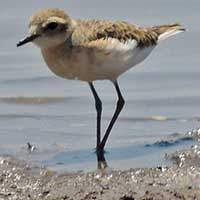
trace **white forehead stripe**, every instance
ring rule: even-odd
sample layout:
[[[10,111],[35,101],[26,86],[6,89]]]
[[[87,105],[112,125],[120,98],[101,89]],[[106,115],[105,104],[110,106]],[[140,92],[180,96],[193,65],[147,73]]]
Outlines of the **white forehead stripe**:
[[[31,25],[29,28],[29,34],[32,35],[36,34],[37,32],[37,26],[35,25]]]
[[[53,22],[62,23],[62,24],[66,23],[66,20],[62,18],[54,16],[54,17],[47,18],[49,19],[44,23],[43,22],[42,27],[45,27],[48,23]]]

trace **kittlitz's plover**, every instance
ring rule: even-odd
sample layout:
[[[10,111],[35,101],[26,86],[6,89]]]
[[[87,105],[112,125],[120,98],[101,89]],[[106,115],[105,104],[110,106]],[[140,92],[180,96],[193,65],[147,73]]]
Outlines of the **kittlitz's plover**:
[[[119,76],[137,64],[144,60],[161,41],[175,34],[185,31],[180,24],[176,23],[167,25],[155,26],[146,28],[140,27],[124,21],[98,20],[77,20],[70,17],[63,11],[59,9],[45,9],[38,12],[31,17],[29,27],[29,36],[19,42],[17,46],[23,45],[29,42],[32,42],[40,48],[45,61],[51,71],[57,75],[66,79],[73,79],[88,82],[90,88],[94,97],[97,114],[97,143],[96,147],[97,151],[103,153],[105,145],[112,128],[118,117],[123,107],[125,102],[121,93],[117,80]],[[104,136],[101,139],[101,125],[102,103],[94,87],[93,82],[97,80],[106,80],[104,79],[110,80],[115,86],[118,97],[116,109]]]

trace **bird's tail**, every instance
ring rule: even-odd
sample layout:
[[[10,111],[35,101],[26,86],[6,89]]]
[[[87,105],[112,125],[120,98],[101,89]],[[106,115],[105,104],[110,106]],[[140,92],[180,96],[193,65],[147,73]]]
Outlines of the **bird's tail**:
[[[158,42],[165,40],[165,39],[174,35],[185,31],[186,29],[182,27],[179,23],[176,23],[167,25],[156,26],[152,27],[152,29],[158,36]]]

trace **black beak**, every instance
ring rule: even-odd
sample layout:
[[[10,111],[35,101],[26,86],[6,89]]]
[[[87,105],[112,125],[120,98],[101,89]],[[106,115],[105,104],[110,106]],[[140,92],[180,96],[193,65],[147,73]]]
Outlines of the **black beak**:
[[[35,39],[39,37],[41,35],[36,34],[34,35],[29,36],[24,39],[20,40],[18,44],[17,43],[17,47],[19,47],[27,43],[31,42]]]

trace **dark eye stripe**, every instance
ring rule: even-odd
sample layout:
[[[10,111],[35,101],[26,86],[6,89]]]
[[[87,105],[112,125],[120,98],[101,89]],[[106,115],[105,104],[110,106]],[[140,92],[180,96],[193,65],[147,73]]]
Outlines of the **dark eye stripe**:
[[[53,30],[57,28],[58,24],[56,22],[52,22],[50,23],[45,27],[49,30]]]

